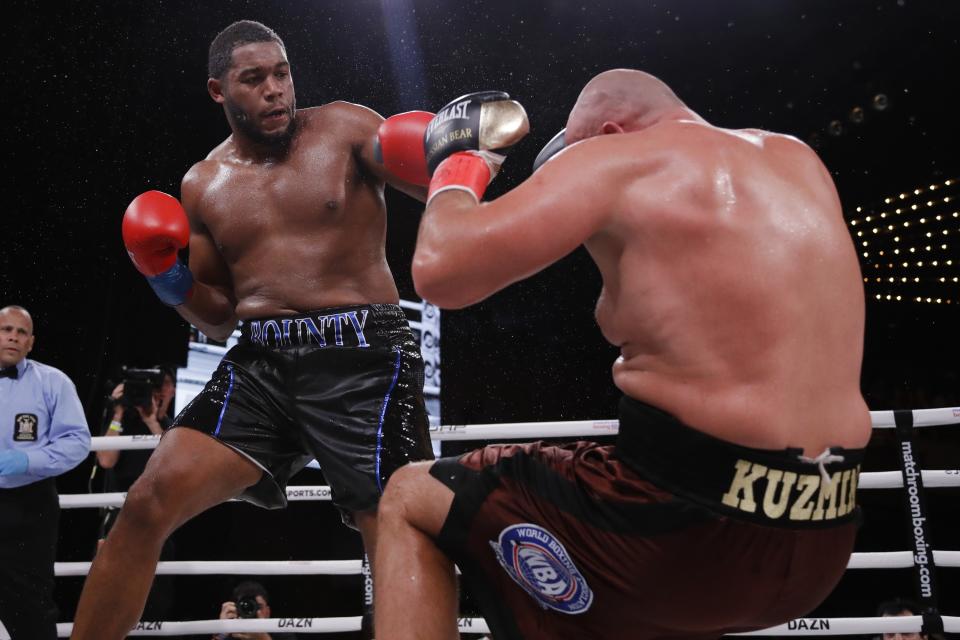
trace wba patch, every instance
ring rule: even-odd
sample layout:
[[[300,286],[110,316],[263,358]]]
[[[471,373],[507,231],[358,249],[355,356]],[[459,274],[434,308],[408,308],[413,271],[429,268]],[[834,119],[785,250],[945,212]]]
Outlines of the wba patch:
[[[561,543],[548,531],[536,525],[525,523],[511,526],[501,531],[497,542],[489,541],[500,564],[510,576],[515,581],[543,607],[567,614],[574,615],[586,612],[593,603],[593,594],[584,577],[577,568]]]

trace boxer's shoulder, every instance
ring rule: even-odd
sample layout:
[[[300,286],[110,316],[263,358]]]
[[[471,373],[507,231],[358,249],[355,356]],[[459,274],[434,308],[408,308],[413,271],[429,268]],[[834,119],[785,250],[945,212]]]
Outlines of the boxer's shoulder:
[[[294,154],[303,153],[311,155],[320,150],[327,152],[334,151],[341,146],[346,149],[353,149],[373,138],[383,118],[371,109],[356,104],[343,101],[335,101],[319,106],[306,108],[297,110],[297,130],[296,137],[298,141]]]
[[[341,100],[336,100],[320,106],[301,109],[297,111],[298,124],[304,133],[322,132],[329,134],[331,130],[346,135],[350,135],[362,131],[366,133],[367,129],[374,131],[384,119],[375,111],[365,106]]]
[[[687,144],[697,145],[701,153],[707,154],[711,150],[730,145],[734,146],[748,144],[761,147],[772,138],[786,138],[790,137],[758,129],[729,129],[713,125],[701,119],[681,118],[663,120],[643,129],[625,134],[625,139],[629,139],[635,144],[641,144],[648,147],[685,148]]]
[[[233,153],[233,145],[232,136],[230,136],[207,154],[205,158],[193,164],[182,178],[181,189],[184,197],[201,192],[211,183],[224,163],[228,162]]]
[[[757,178],[775,174],[792,184],[828,186],[832,193],[832,182],[818,154],[805,143],[794,136],[757,129],[742,129],[734,130],[715,128],[717,138],[712,146],[718,153],[689,154],[699,158],[701,162],[724,166],[734,165],[750,171],[741,175]]]
[[[679,174],[691,179],[706,180],[705,184],[713,184],[709,177],[717,169],[745,163],[767,163],[775,159],[799,162],[805,166],[809,160],[818,160],[815,152],[795,137],[759,129],[727,129],[696,120],[668,120],[639,131],[617,136],[603,136],[623,145],[623,161],[642,163],[660,169],[660,173]]]
[[[234,137],[232,134],[210,150],[205,158],[193,166],[203,165],[205,163],[213,163],[225,161],[235,153]]]
[[[186,172],[181,182],[181,200],[188,214],[196,213],[197,209],[196,204],[209,189],[223,162],[220,158],[209,157],[196,163]]]
[[[222,159],[208,157],[193,164],[190,168],[184,175],[182,181],[183,185],[195,188],[209,182],[215,175],[223,161]]]
[[[600,181],[597,186],[640,178],[647,178],[667,172],[683,154],[681,150],[687,147],[678,137],[667,135],[652,127],[641,131],[610,135],[595,136],[578,142],[568,147],[550,163],[552,170],[574,176],[583,172],[585,167],[589,167],[592,178]]]
[[[814,154],[813,150],[803,142],[794,136],[760,129],[739,129],[735,130],[715,128],[717,132],[728,137],[732,145],[746,143],[765,150],[772,150],[776,152],[789,152],[807,154]]]
[[[662,124],[651,129],[661,129],[664,138],[693,142],[698,145],[700,154],[704,158],[710,157],[710,151],[714,150],[728,153],[734,149],[750,153],[759,151],[764,153],[805,155],[816,156],[815,152],[801,140],[793,136],[761,129],[728,129],[708,124],[688,121],[679,121]]]

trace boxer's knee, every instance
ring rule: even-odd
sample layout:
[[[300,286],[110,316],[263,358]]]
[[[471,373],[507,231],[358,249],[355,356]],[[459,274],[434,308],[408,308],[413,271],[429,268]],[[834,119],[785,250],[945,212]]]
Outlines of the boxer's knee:
[[[420,488],[423,484],[424,478],[429,479],[429,469],[432,462],[410,463],[398,469],[391,475],[378,507],[378,521],[383,522],[399,522],[408,521],[411,511],[415,510],[423,498]]]
[[[175,490],[156,478],[141,476],[128,493],[116,525],[122,526],[149,538],[166,538],[181,522],[179,505],[181,501],[177,499]]]
[[[430,468],[434,462],[419,462],[407,464],[392,475],[380,502],[378,510],[378,523],[381,528],[408,525],[432,536],[436,536],[449,509],[453,494],[449,489],[430,475]]]

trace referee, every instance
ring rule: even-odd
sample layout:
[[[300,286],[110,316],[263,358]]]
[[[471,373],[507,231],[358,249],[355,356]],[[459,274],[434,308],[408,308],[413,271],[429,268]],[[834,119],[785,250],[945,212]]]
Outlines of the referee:
[[[58,532],[59,507],[54,477],[73,468],[88,455],[91,435],[74,384],[61,370],[25,358],[34,345],[32,318],[26,309],[18,306],[0,308],[0,620],[14,640],[52,640],[56,638],[57,608],[53,600],[55,554]]]

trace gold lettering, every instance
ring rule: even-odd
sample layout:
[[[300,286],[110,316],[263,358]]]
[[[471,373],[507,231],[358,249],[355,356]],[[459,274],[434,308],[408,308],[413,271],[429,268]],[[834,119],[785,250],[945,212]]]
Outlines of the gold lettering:
[[[841,485],[839,491],[839,504],[836,516],[841,517],[845,515],[849,512],[848,489],[851,474],[851,470],[845,470],[841,477]]]
[[[781,517],[785,511],[788,504],[792,488],[797,478],[796,474],[792,472],[784,472],[781,470],[771,469],[767,475],[767,485],[764,493],[763,510],[764,514],[768,517],[774,519]],[[781,483],[781,479],[783,484],[779,500],[776,500],[776,492]]]
[[[728,506],[752,513],[756,511],[756,504],[753,493],[753,483],[767,473],[767,467],[744,460],[738,460],[735,464],[736,472],[728,490],[722,497],[721,502]],[[743,498],[738,497],[742,492]]]
[[[801,494],[797,499],[790,511],[789,516],[789,520],[809,520],[814,507],[812,497],[818,488],[820,483],[820,476],[807,474],[800,476],[796,487],[801,490]]]
[[[848,498],[848,513],[852,511],[856,505],[856,496],[860,471],[860,464],[856,468],[851,471],[851,475]]]
[[[812,520],[835,519],[837,516],[837,503],[840,485],[841,472],[837,472],[831,475],[829,483],[822,483],[817,498],[817,506],[813,513]],[[829,505],[825,511],[824,506],[829,499]]]

